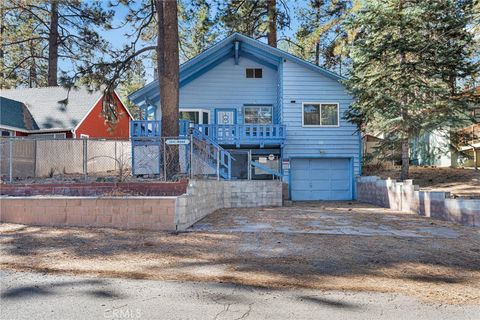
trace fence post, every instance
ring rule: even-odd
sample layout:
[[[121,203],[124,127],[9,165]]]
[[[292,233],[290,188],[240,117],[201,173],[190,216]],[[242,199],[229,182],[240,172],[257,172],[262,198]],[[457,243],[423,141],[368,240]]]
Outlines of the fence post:
[[[87,180],[88,172],[87,173],[88,168],[88,164],[87,166],[88,160],[87,142],[87,139],[82,139],[83,141],[83,166],[84,176],[85,180]]]
[[[32,140],[34,141],[34,154],[33,156],[34,160],[33,173],[34,171],[33,175],[35,179],[36,178],[36,174],[37,170],[36,171],[37,163],[37,139]]]
[[[161,157],[163,160],[163,176],[165,182],[167,179],[167,175],[166,163],[167,159],[166,148],[166,144],[164,139],[162,137],[160,140],[161,145],[162,143],[163,145],[163,157]]]
[[[117,142],[115,139],[114,146],[114,159],[115,157],[114,166],[114,170],[116,173],[117,165],[117,161],[119,161],[117,157]]]
[[[251,165],[252,157],[251,150],[249,150],[248,153],[247,170],[247,179],[250,180],[252,179]]]
[[[220,180],[220,149],[217,149],[217,180]]]
[[[9,181],[12,182],[13,180],[13,155],[12,157],[13,151],[13,143],[12,138],[9,138]]]

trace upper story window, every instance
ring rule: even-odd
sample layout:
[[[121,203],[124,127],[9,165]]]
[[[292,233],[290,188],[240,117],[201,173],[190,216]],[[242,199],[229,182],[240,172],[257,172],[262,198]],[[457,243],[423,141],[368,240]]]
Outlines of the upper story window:
[[[263,76],[263,70],[260,68],[247,68],[246,71],[246,78],[262,78]]]
[[[339,103],[314,103],[306,102],[302,104],[303,108],[303,127],[339,127]]]
[[[272,124],[272,106],[245,106],[244,109],[244,123],[247,124]]]

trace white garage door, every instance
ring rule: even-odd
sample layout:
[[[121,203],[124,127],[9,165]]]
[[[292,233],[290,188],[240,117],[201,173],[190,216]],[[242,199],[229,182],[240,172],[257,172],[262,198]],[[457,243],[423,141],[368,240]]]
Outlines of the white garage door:
[[[322,159],[293,159],[291,162],[291,194],[292,200],[352,200],[352,173],[350,159],[334,158],[329,159],[324,158]]]

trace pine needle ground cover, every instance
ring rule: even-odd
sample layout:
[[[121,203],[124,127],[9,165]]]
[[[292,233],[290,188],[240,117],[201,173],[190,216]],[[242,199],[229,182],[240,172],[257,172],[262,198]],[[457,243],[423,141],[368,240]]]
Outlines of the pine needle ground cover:
[[[341,202],[337,203],[310,203],[280,208],[262,208],[220,210],[202,220],[187,232],[179,234],[105,229],[34,227],[6,224],[0,225],[0,268],[103,277],[167,280],[222,282],[258,287],[282,289],[297,288],[309,288],[321,290],[341,290],[351,292],[385,292],[411,296],[427,303],[460,304],[480,304],[480,230],[441,221],[433,221],[372,206],[355,203]]]

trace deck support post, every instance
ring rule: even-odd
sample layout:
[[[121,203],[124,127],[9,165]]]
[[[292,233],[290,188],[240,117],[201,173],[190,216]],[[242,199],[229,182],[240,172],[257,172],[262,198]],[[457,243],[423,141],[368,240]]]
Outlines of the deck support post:
[[[12,182],[13,180],[13,144],[13,140],[10,136],[9,141],[9,182]]]
[[[217,149],[217,180],[220,180],[220,151],[221,150]]]
[[[252,151],[250,150],[248,151],[247,168],[247,178],[248,180],[252,180],[252,174],[251,170],[252,170],[251,164],[252,158]]]

